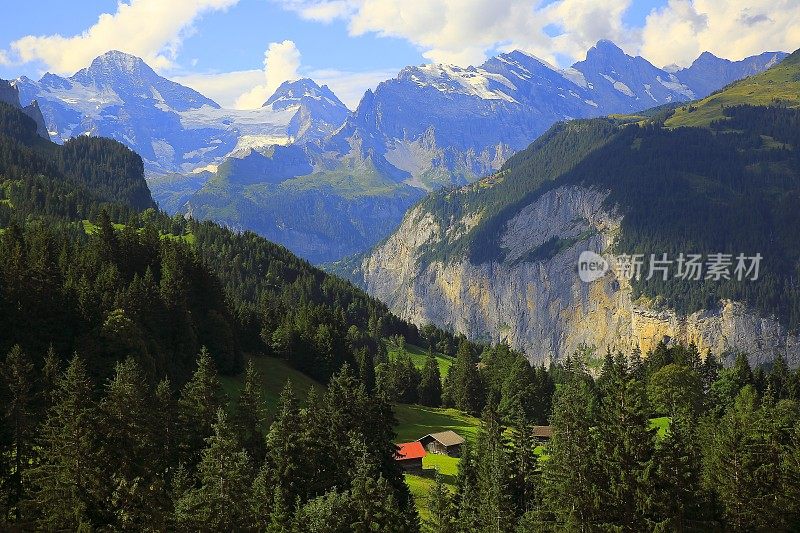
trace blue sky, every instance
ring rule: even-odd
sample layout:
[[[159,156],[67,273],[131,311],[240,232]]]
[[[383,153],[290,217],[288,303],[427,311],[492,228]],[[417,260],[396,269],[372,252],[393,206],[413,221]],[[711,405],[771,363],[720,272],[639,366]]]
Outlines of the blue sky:
[[[598,38],[610,38],[631,54],[641,54],[659,67],[671,63],[687,65],[704,50],[734,59],[766,50],[792,50],[800,45],[800,2],[789,0],[461,0],[147,0],[36,0],[18,3],[0,19],[0,77],[13,78],[23,75],[38,79],[45,70],[68,76],[108,49],[115,48],[138,55],[164,75],[203,91],[226,105],[251,106],[283,79],[308,76],[329,84],[352,108],[364,90],[391,76],[405,65],[438,62],[473,65],[498,52],[517,47],[564,68],[580,58]]]

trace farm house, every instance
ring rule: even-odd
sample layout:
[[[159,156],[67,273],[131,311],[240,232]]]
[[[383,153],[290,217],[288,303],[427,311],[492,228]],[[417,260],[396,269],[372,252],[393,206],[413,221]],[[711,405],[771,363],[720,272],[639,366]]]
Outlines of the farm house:
[[[461,448],[464,443],[464,438],[453,431],[450,430],[442,432],[429,434],[417,440],[424,447],[426,451],[430,453],[441,454],[455,457],[459,457],[461,453]]]
[[[407,472],[421,472],[422,468],[422,462],[426,452],[422,445],[417,441],[398,444],[398,450],[396,454],[396,460],[403,468]]]

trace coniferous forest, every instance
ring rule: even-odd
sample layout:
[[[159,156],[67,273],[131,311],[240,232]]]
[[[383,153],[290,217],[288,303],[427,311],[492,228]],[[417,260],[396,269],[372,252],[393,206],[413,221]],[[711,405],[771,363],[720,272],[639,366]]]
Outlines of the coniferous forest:
[[[36,123],[13,106],[0,105],[0,530],[130,530],[318,532],[753,531],[800,530],[800,370],[790,369],[782,357],[754,369],[745,354],[700,354],[697,347],[660,344],[650,353],[595,353],[589,346],[550,366],[531,366],[525,356],[504,344],[487,346],[432,326],[417,327],[393,315],[384,304],[258,236],[158,211],[147,188],[140,157],[115,141],[85,136],[58,146],[36,136]],[[396,458],[397,405],[416,404],[481,417],[475,438],[467,438],[453,480],[436,473],[423,518]],[[614,144],[638,146],[639,156],[618,164],[616,200],[631,211],[627,236],[648,236],[644,215],[634,209],[635,200],[659,185],[633,187],[638,165],[660,156],[662,147],[684,142],[695,133],[665,131],[645,125],[620,129],[602,121],[573,126],[590,128],[592,136],[560,139],[564,151],[599,138],[608,128]],[[784,146],[760,154],[747,150],[762,141],[746,134],[727,133],[717,140],[699,139],[729,158],[730,191],[748,191],[760,167],[776,165],[790,173],[797,168],[796,152]],[[267,412],[254,359],[276,357],[320,384],[302,398],[287,381],[274,412]],[[776,109],[767,117],[747,107],[727,110],[728,126],[769,133],[778,143],[795,144],[797,115]],[[795,294],[781,290],[782,277],[774,287],[746,296],[785,309],[785,320],[794,325]],[[791,194],[778,171],[769,191],[780,199],[774,220],[789,220]],[[386,346],[406,343],[428,350],[422,366],[405,357],[389,357]],[[640,291],[661,291],[689,309],[703,293],[680,295],[668,286],[641,286]],[[615,162],[606,158],[564,178],[578,180]],[[787,235],[777,235],[773,247],[788,258],[794,250]],[[222,383],[229,376],[242,376],[238,394],[228,394]],[[552,436],[545,440],[533,428],[550,425]],[[444,373],[438,359],[451,362]]]

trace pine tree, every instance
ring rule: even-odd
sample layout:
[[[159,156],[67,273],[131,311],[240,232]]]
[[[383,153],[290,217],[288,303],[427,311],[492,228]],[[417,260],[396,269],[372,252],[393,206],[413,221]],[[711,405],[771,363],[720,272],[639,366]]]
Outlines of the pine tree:
[[[212,432],[212,427],[215,422],[217,410],[223,405],[221,387],[215,366],[211,357],[207,350],[203,347],[198,357],[196,370],[189,381],[184,386],[179,401],[179,413],[182,432],[184,436],[182,440],[183,446],[181,452],[182,461],[190,465],[196,463],[205,440]]]
[[[23,480],[30,461],[35,427],[34,410],[34,367],[19,345],[15,345],[8,354],[2,370],[2,375],[8,395],[2,415],[6,417],[11,437],[10,455],[12,459],[12,468],[10,473],[11,505],[16,523],[20,521],[21,517],[20,505],[24,497]]]
[[[75,529],[89,526],[99,519],[104,506],[98,497],[99,488],[106,474],[99,468],[97,442],[99,437],[96,433],[96,407],[92,399],[93,389],[82,359],[75,354],[60,380],[54,396],[54,403],[42,428],[38,458],[40,464],[30,471],[32,491],[31,508],[37,512],[37,526],[42,529],[51,530],[64,528]]]
[[[261,393],[261,380],[252,359],[247,364],[244,381],[240,394],[236,401],[235,408],[235,424],[241,435],[240,439],[245,449],[256,464],[260,464],[263,460],[265,452],[264,445],[264,424],[266,417],[266,410]]]
[[[212,425],[213,435],[206,439],[206,447],[202,452],[200,462],[197,469],[200,486],[187,491],[177,502],[175,511],[177,522],[185,527],[219,531],[235,531],[250,527],[250,510],[251,464],[247,453],[239,446],[234,429],[229,425],[224,409],[217,410],[216,422]]]
[[[421,378],[418,390],[418,399],[420,404],[427,406],[441,406],[441,377],[438,363],[432,352],[429,352],[421,374]]]

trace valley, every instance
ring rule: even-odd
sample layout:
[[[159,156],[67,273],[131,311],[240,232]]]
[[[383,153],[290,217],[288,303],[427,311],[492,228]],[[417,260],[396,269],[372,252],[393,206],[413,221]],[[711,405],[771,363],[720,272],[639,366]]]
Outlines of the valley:
[[[97,6],[70,4],[69,25],[57,3],[5,12],[16,32],[39,31],[0,43],[0,91],[0,531],[232,531],[282,533],[517,533],[570,531],[791,532],[800,529],[800,95],[800,52],[773,52],[792,42],[800,10],[787,4],[743,8],[692,1],[650,7],[577,2],[425,3],[296,1],[266,5],[228,0],[124,0],[80,34],[69,35]]]

